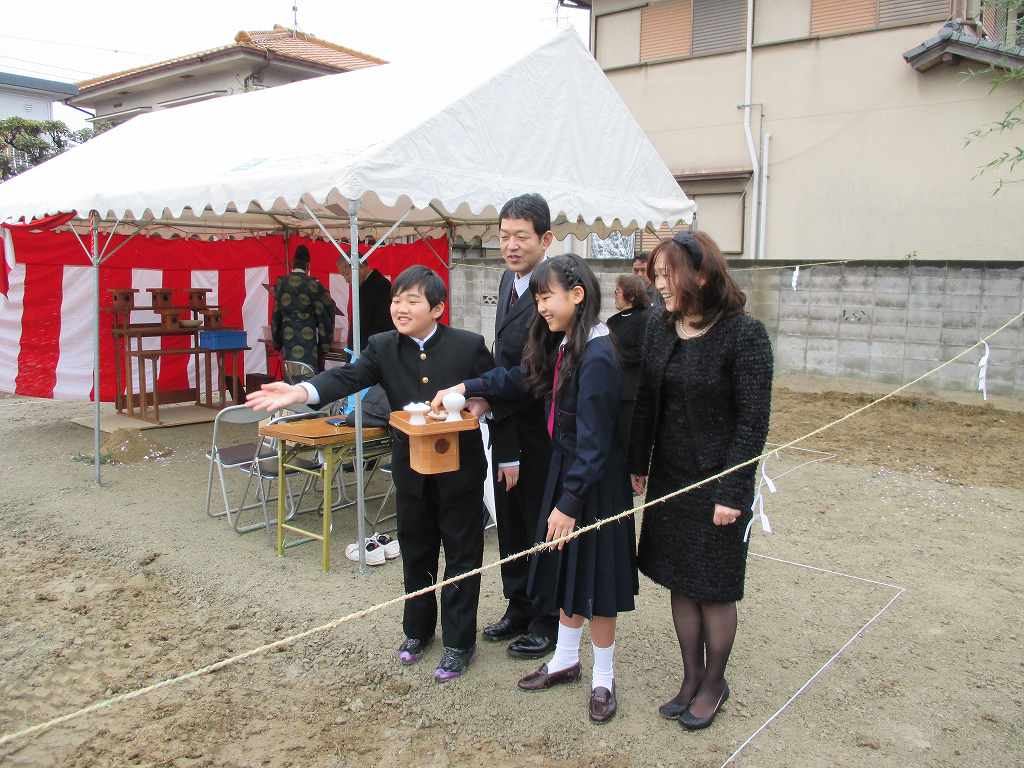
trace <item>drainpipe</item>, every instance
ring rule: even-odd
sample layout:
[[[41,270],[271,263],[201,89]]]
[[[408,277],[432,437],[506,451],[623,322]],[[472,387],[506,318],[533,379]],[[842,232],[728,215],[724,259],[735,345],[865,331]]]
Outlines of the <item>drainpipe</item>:
[[[768,202],[768,170],[769,164],[768,157],[771,134],[764,131],[762,136],[761,167],[760,215],[757,249],[757,259],[761,260],[765,259],[766,229],[766,221]]]
[[[760,172],[756,148],[753,137],[751,124],[752,114],[752,57],[754,14],[754,0],[748,0],[744,101],[743,105],[744,113],[744,131],[752,168],[750,210],[750,258],[756,258],[758,234],[758,204]]]

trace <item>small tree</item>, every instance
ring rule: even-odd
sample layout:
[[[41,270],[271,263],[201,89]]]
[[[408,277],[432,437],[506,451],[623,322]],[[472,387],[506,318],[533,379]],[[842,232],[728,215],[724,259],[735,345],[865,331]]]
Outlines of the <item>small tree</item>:
[[[69,128],[64,122],[55,120],[39,121],[15,117],[0,120],[0,181],[5,181],[29,168],[36,166],[76,145],[81,144],[96,135],[97,131],[93,128],[86,128],[76,131]]]
[[[1019,168],[1024,169],[1024,146],[1017,144],[1010,150],[1005,151],[980,167],[977,175],[1005,170],[1008,175],[999,179],[993,193],[998,193],[1001,188],[1007,184],[1024,182],[1024,178],[1013,178]],[[970,132],[965,141],[965,146],[993,135],[1001,135],[1020,127],[1024,122],[1024,98],[1010,108],[999,120]],[[991,68],[985,72],[993,74],[992,90],[1002,87],[1013,87],[1013,83],[1024,83],[1024,68],[1001,70]],[[1018,13],[1024,9],[1024,0],[1004,0],[996,6],[1002,11],[1007,12],[1009,20],[1018,18]],[[1011,43],[1024,33],[1024,29],[1011,29],[1009,36]],[[1024,15],[1017,20],[1018,28],[1024,21]]]

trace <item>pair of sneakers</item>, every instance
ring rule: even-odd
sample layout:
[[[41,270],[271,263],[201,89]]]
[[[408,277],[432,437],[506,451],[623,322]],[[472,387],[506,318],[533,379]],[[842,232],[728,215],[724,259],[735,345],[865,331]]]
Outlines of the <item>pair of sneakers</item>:
[[[467,670],[475,655],[475,645],[467,649],[458,649],[445,646],[438,666],[435,670],[434,677],[436,682],[442,684],[461,677]],[[400,647],[397,654],[400,662],[404,667],[417,663],[432,642],[432,638],[425,641],[407,637]]]
[[[366,564],[374,566],[383,565],[386,561],[395,559],[400,556],[400,546],[398,541],[385,534],[376,533],[365,539],[363,545],[365,549]],[[360,557],[360,549],[358,541],[346,546],[345,555],[351,561],[358,562]]]

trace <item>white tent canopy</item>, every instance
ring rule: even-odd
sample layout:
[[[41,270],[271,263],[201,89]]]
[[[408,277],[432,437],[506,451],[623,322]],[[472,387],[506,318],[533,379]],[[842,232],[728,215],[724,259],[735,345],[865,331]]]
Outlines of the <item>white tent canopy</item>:
[[[95,210],[108,224],[150,222],[146,234],[251,234],[310,226],[301,204],[305,202],[327,226],[348,233],[347,201],[360,200],[359,219],[367,225],[395,222],[410,210],[404,222],[429,227],[454,227],[464,234],[481,234],[496,221],[496,206],[524,191],[538,191],[550,202],[558,237],[677,224],[691,219],[694,208],[578,36],[571,31],[561,33],[530,52],[487,62],[389,64],[141,115],[0,186],[0,220],[76,210],[83,217]]]
[[[99,393],[99,264],[110,255],[98,232],[171,236],[234,237],[313,229],[332,239],[359,240],[360,226],[382,237],[441,229],[467,237],[490,235],[503,202],[525,192],[539,192],[549,201],[557,237],[654,228],[691,221],[695,209],[576,33],[564,32],[528,52],[504,57],[494,53],[406,65],[390,64],[144,114],[0,185],[0,221],[77,211],[76,234],[87,226],[95,281],[94,391]],[[358,540],[365,536],[361,405],[355,400]],[[95,472],[99,483],[100,404],[96,399]],[[359,313],[353,317],[353,348],[360,349]],[[358,307],[358,281],[352,282],[352,302]]]

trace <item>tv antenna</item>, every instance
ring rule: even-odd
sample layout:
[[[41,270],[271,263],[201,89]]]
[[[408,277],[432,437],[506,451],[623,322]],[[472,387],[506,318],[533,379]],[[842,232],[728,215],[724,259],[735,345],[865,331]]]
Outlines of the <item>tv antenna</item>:
[[[294,2],[292,6],[293,16],[293,36],[297,33],[298,29],[298,3]]]

